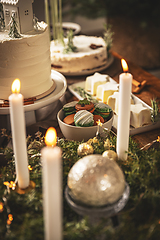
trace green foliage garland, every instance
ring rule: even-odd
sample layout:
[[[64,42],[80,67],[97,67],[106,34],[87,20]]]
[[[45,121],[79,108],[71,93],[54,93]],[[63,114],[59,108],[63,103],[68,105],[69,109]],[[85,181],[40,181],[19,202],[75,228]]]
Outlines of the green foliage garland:
[[[65,240],[96,239],[100,240],[101,238],[109,240],[147,240],[158,240],[160,236],[160,151],[159,142],[157,149],[153,148],[142,151],[134,141],[130,137],[128,156],[127,161],[119,161],[117,162],[121,167],[125,175],[126,180],[130,187],[130,197],[125,209],[121,211],[118,215],[120,223],[116,229],[112,225],[110,219],[103,219],[95,225],[91,225],[87,217],[83,218],[78,215],[69,208],[64,196],[63,201],[63,235]],[[44,146],[44,137],[38,132],[34,140],[29,135],[27,140],[29,163],[32,168],[30,172],[30,178],[37,186],[26,194],[19,194],[5,186],[4,182],[15,181],[15,164],[12,149],[7,148],[1,149],[8,160],[7,165],[1,168],[0,177],[0,206],[4,205],[0,212],[0,240],[22,239],[29,240],[33,238],[39,240],[44,239],[42,197],[42,189],[41,168],[40,151]],[[67,178],[69,170],[80,157],[77,154],[77,148],[81,142],[72,141],[61,139],[56,144],[62,148],[63,172],[63,191],[67,183]],[[102,154],[104,151],[104,143],[105,139],[99,137],[97,141],[91,141],[94,149],[94,153]],[[107,137],[110,142],[110,150],[116,150],[116,136],[109,132]],[[12,214],[13,218],[11,224],[7,224],[8,214]]]

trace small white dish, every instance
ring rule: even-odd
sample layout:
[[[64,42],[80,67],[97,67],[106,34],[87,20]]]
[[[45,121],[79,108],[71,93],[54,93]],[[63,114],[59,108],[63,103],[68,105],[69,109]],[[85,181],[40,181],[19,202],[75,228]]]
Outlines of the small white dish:
[[[85,141],[89,140],[90,138],[94,138],[96,135],[97,129],[98,131],[98,126],[84,127],[79,127],[71,125],[69,125],[63,122],[64,114],[64,112],[62,108],[58,113],[57,115],[58,121],[61,131],[65,138],[69,140],[80,141],[84,140]],[[111,131],[113,120],[114,115],[112,111],[112,113],[111,118],[106,122],[103,125],[102,123],[102,127],[99,127],[100,131],[98,132],[102,135],[106,135],[106,132],[102,129],[105,128]]]
[[[62,24],[62,28],[65,29],[72,29],[73,30],[73,34],[75,35],[79,33],[80,33],[81,29],[81,26],[79,24],[70,22],[63,22]]]

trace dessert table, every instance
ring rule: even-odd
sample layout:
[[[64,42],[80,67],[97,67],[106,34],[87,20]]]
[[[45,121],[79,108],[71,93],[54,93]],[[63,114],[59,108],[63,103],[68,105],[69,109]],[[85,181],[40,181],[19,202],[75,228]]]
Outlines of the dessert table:
[[[160,79],[159,79],[141,68],[134,63],[126,59],[127,62],[129,67],[129,72],[133,75],[133,79],[141,83],[146,79],[147,83],[143,89],[138,93],[134,93],[134,96],[135,95],[150,106],[151,106],[151,100],[155,99],[155,97],[160,109]],[[111,54],[113,55],[114,59],[112,64],[104,70],[99,73],[106,74],[107,74],[112,78],[118,83],[119,81],[119,76],[122,72],[121,62],[120,60],[124,57],[117,54],[118,53],[112,51]],[[131,137],[140,145],[141,148],[147,144],[150,143],[156,139],[160,134],[160,128],[154,130],[142,133],[137,134]],[[83,81],[85,81],[86,77],[86,75],[81,75],[83,76],[65,76],[67,81],[68,86],[72,84],[77,83]],[[70,93],[70,94],[67,100],[69,102],[78,99]],[[63,136],[58,126],[57,128],[58,136],[63,138]],[[135,87],[136,86],[132,85],[132,91],[134,91]]]
[[[44,135],[47,128],[51,126],[55,127],[59,138],[57,145],[62,149],[63,181],[63,240],[97,239],[100,240],[104,239],[113,240],[128,239],[132,240],[139,239],[158,240],[160,235],[159,186],[160,176],[159,178],[160,167],[159,160],[160,148],[154,149],[155,145],[150,150],[144,151],[138,148],[143,147],[150,143],[159,139],[160,133],[160,128],[150,131],[137,134],[131,136],[131,145],[128,162],[120,161],[118,163],[124,171],[126,180],[126,186],[122,198],[114,204],[108,205],[104,208],[95,208],[93,212],[92,209],[79,206],[72,202],[66,190],[68,174],[71,168],[81,157],[78,153],[79,142],[65,140],[56,120],[57,115],[53,104],[51,108],[51,120],[47,117],[41,122],[27,127],[27,139],[30,179],[33,184],[29,186],[26,192],[18,188],[14,189],[12,187],[13,182],[16,177],[15,164],[12,148],[6,148],[5,154],[8,160],[8,164],[2,153],[0,156],[4,158],[0,162],[0,222],[1,226],[0,235],[0,239],[22,239],[31,240],[34,234],[36,239],[44,240],[44,224],[42,201],[43,203],[42,188],[42,169],[40,152],[44,145]],[[129,67],[129,71],[138,82],[147,81],[146,85],[139,93],[135,95],[149,105],[151,105],[150,100],[156,97],[157,101],[160,101],[160,79],[157,78],[126,59]],[[113,63],[100,73],[107,74],[116,81],[119,82],[119,76],[122,72],[121,62],[120,61],[122,57],[116,53],[112,52],[114,59]],[[69,91],[69,87],[63,96],[63,100],[60,104],[59,102],[57,112],[63,104],[78,99]],[[81,82],[86,79],[86,75],[80,76],[65,76],[66,78],[68,87],[75,83]],[[99,140],[93,144],[95,154],[102,154],[104,150],[104,142]],[[114,147],[115,136],[111,133],[109,136],[111,143],[111,147]],[[5,148],[5,144],[2,140],[8,140],[8,136],[4,136],[1,140],[1,146]],[[32,139],[31,133],[36,133],[35,139]],[[138,142],[138,147],[134,144]]]

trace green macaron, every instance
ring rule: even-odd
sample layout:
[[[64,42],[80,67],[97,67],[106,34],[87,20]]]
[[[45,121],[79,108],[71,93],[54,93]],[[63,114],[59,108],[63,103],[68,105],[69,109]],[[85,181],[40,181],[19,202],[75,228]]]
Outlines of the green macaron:
[[[77,101],[73,101],[69,103],[68,103],[63,106],[63,110],[65,114],[65,116],[69,116],[68,115],[76,113],[75,105],[77,104]]]
[[[101,103],[96,104],[94,113],[96,116],[96,114],[101,116],[105,119],[109,118],[112,111],[112,110],[109,105],[108,105],[104,103],[100,102]]]

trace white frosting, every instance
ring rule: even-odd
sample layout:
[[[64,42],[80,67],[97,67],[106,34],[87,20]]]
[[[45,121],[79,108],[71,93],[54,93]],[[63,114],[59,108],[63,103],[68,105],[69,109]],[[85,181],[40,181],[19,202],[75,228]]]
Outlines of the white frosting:
[[[63,72],[79,72],[99,67],[105,65],[107,62],[107,53],[105,41],[101,37],[97,37],[81,35],[79,36],[74,36],[73,41],[74,46],[77,47],[77,52],[72,52],[65,54],[63,53],[64,49],[64,45],[60,44],[55,41],[51,41],[50,49],[51,53],[51,62],[54,66],[52,67],[58,66],[57,70],[59,70]],[[91,49],[90,46],[92,44],[98,45],[102,45],[103,46],[96,49]],[[65,39],[64,39],[65,44],[69,40]]]
[[[103,83],[109,82],[109,76],[105,74],[101,74],[96,72],[96,74],[95,72],[92,76],[88,76],[86,79],[85,84],[85,90],[87,91],[91,91],[89,92],[93,95],[96,95],[97,87],[101,84],[105,84]]]
[[[95,107],[95,108],[104,109],[106,108],[107,109],[110,107],[106,104],[102,102],[100,102],[96,104]]]
[[[149,109],[145,107],[140,103],[138,104],[134,104],[136,105],[131,104],[131,110],[130,125],[136,128],[140,127],[144,125],[152,123],[151,122],[151,114]]]
[[[90,123],[94,121],[93,118],[93,114],[86,110],[81,110],[79,111],[75,114],[74,119],[75,124],[85,125]]]
[[[15,78],[19,78],[21,82],[21,92],[25,98],[36,96],[45,92],[50,89],[53,83],[51,79],[50,45],[48,30],[47,24],[43,22],[39,23],[40,27],[38,31],[34,30],[22,36],[22,38],[10,38],[8,35],[8,31],[0,32],[0,99],[8,99],[8,97],[11,93],[11,85]]]
[[[107,83],[100,85],[97,87],[96,97],[97,99],[102,101],[103,102],[108,104],[108,97],[114,93],[114,92],[118,91],[118,84],[114,83],[108,82]]]

